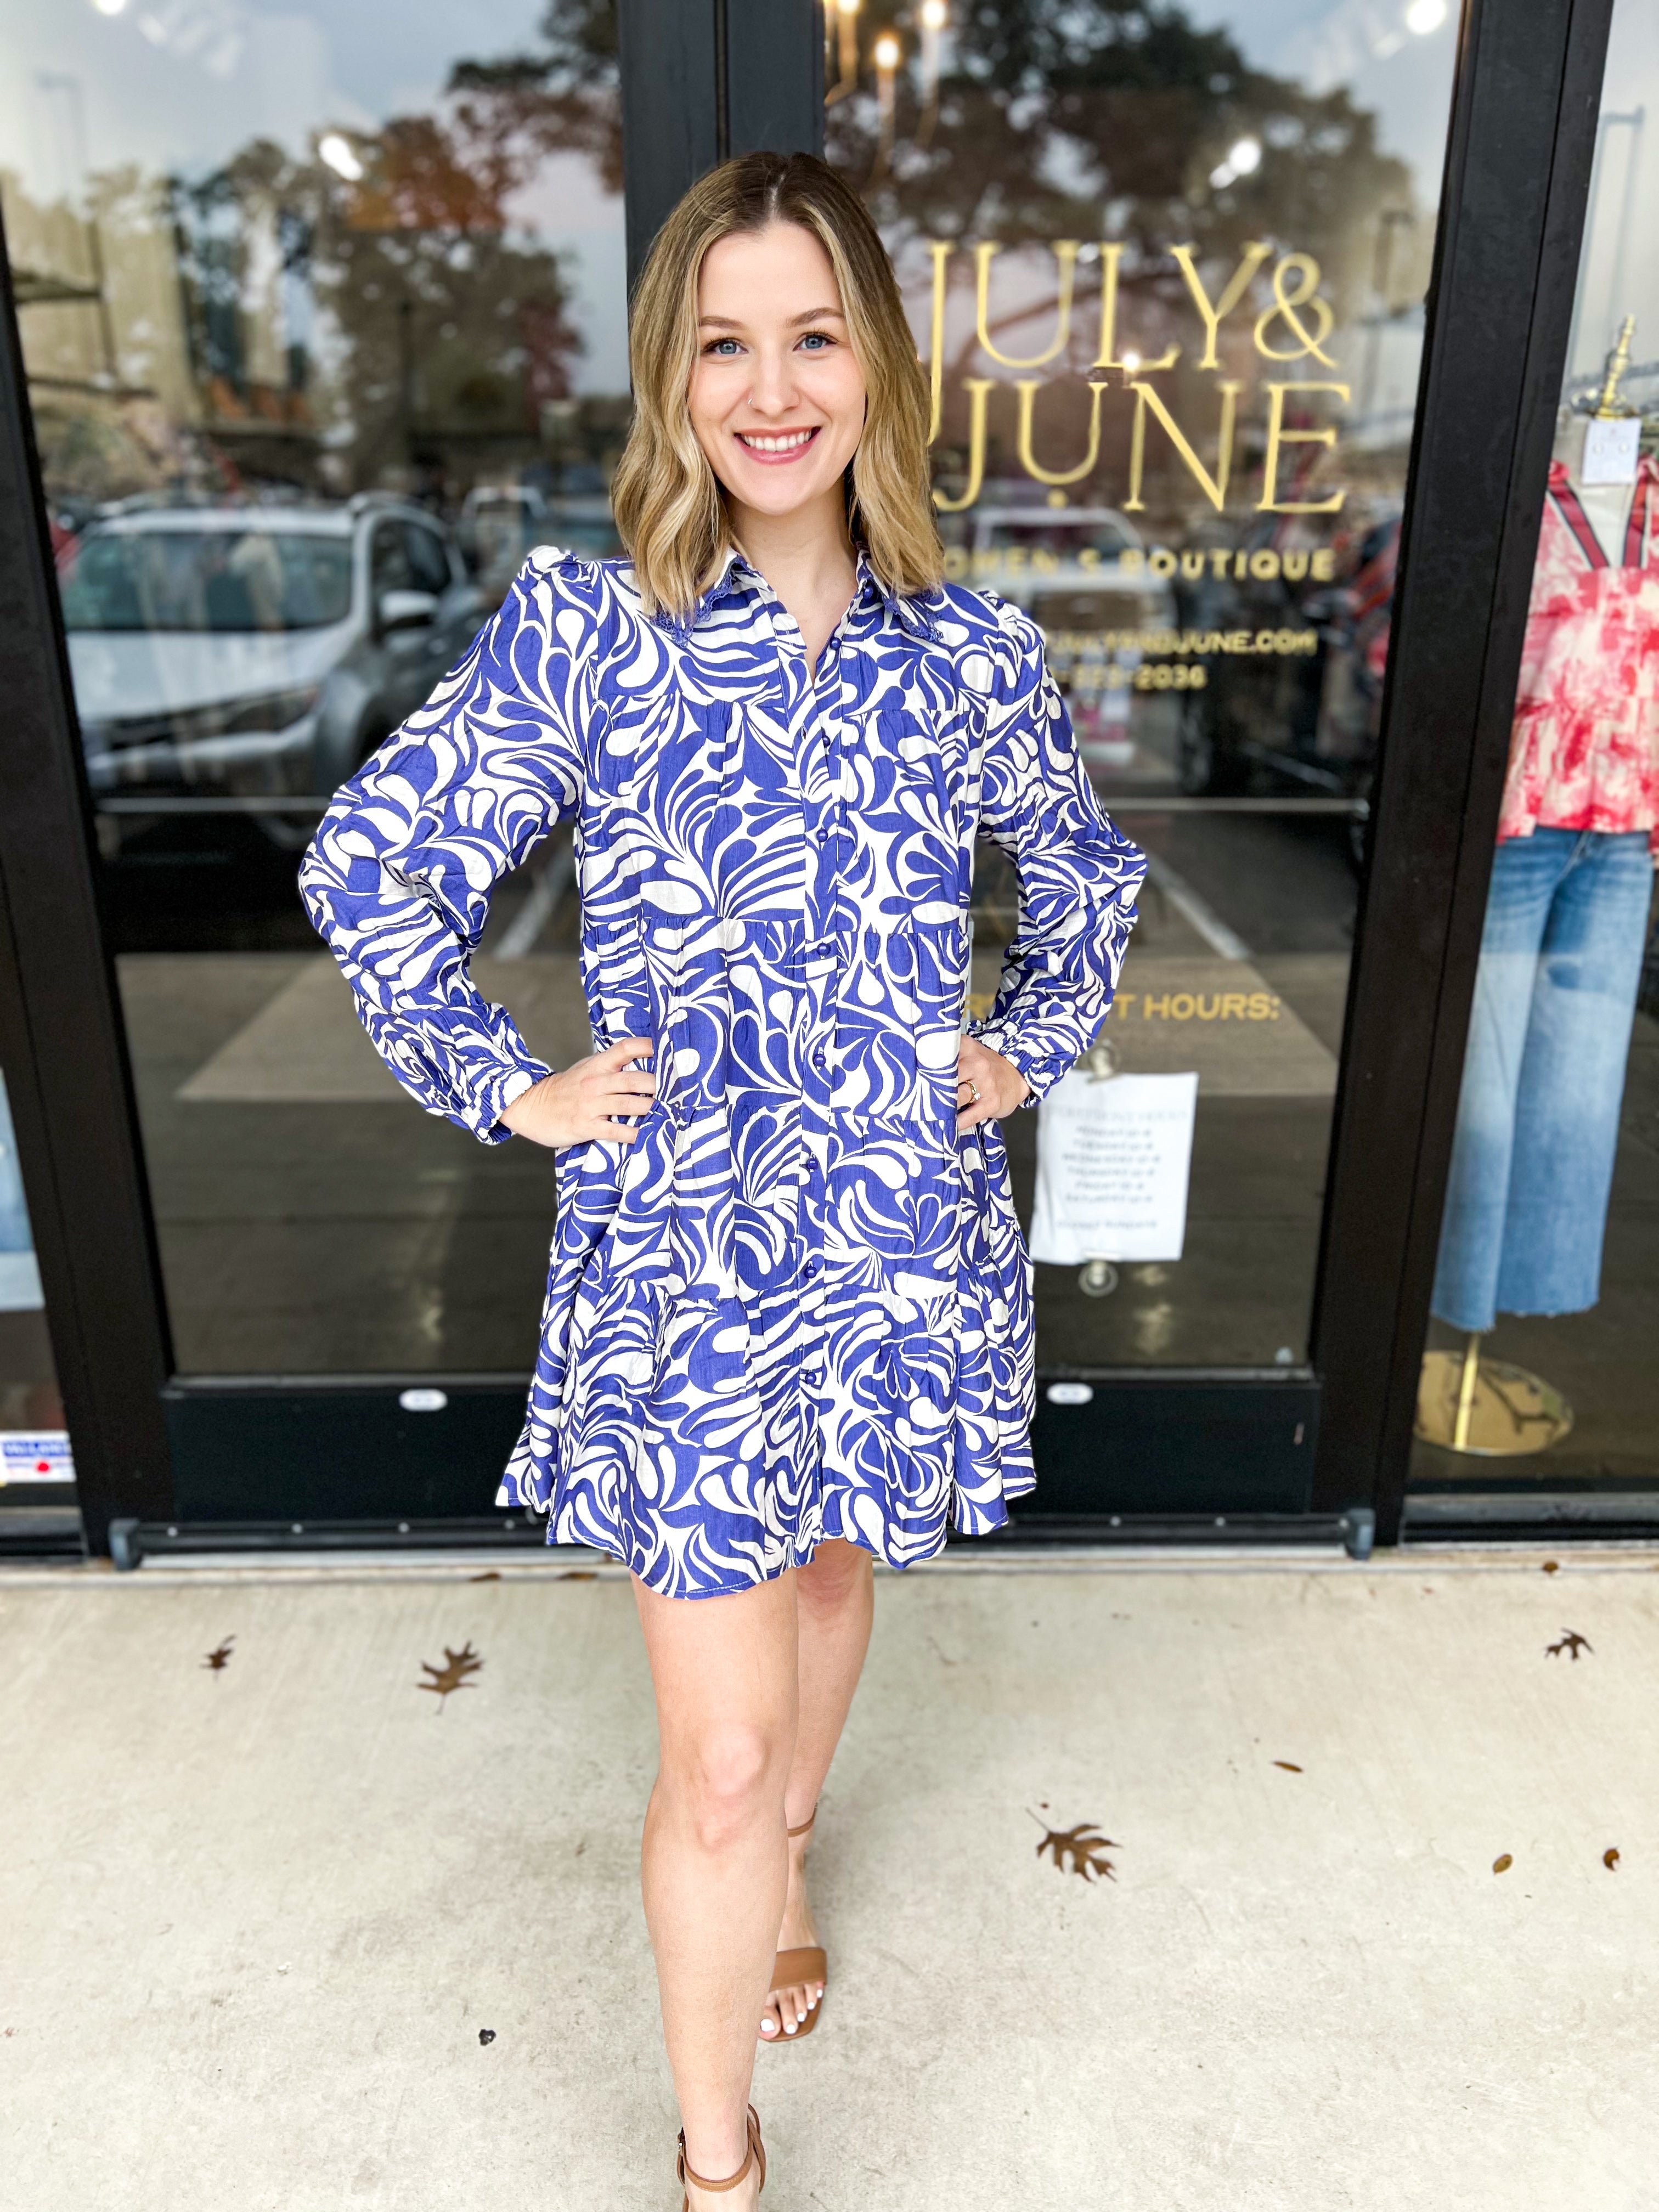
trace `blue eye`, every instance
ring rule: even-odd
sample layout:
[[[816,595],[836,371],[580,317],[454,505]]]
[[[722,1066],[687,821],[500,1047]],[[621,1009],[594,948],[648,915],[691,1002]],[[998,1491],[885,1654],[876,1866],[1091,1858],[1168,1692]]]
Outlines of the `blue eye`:
[[[712,342],[706,350],[714,355],[726,354],[726,349],[730,349],[732,354],[738,350],[738,341],[730,337]]]
[[[831,342],[827,333],[811,332],[805,335],[801,341],[803,346],[811,346],[816,349],[822,349],[828,346]]]

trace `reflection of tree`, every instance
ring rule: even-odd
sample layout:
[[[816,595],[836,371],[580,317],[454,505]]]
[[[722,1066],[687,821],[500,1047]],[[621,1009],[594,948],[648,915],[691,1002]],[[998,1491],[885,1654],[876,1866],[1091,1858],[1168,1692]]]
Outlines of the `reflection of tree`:
[[[539,27],[544,49],[489,62],[462,62],[452,72],[451,92],[461,98],[466,111],[477,118],[492,110],[507,127],[550,150],[583,151],[594,158],[605,190],[619,194],[623,188],[623,161],[615,0],[548,0]]]
[[[353,462],[357,482],[372,483],[389,461],[437,461],[437,449],[465,439],[538,435],[540,407],[568,393],[568,363],[582,343],[567,316],[568,296],[554,255],[510,236],[507,199],[532,174],[540,154],[497,108],[464,106],[453,118],[401,118],[389,125],[369,150],[362,185],[334,195],[343,203],[319,287],[341,331],[346,406],[357,431]]]
[[[1200,255],[1235,259],[1247,240],[1271,239],[1318,258],[1338,303],[1362,293],[1376,220],[1382,205],[1410,203],[1410,172],[1376,149],[1375,118],[1339,89],[1319,94],[1250,67],[1226,29],[1199,29],[1179,6],[1146,7],[1132,0],[972,0],[956,20],[952,65],[940,81],[937,120],[927,145],[916,143],[917,108],[901,94],[899,143],[888,173],[868,188],[872,209],[895,246],[914,238],[1098,238],[1103,234],[1126,240],[1125,282],[1136,275],[1176,299],[1182,280],[1165,257],[1170,243],[1194,241]],[[866,94],[832,106],[828,119],[830,159],[855,179],[871,178],[878,160],[876,100]],[[1218,189],[1210,180],[1232,146],[1247,137],[1261,148],[1260,166]],[[902,0],[866,0],[870,33],[909,15]]]
[[[433,111],[393,117],[374,132],[345,134],[359,177],[257,139],[207,175],[88,180],[103,211],[123,375],[141,380],[178,429],[140,454],[110,398],[91,391],[56,440],[77,497],[107,495],[162,479],[193,488],[269,477],[350,489],[411,471],[465,485],[483,471],[544,457],[545,410],[567,401],[580,340],[557,258],[514,224],[514,200],[552,153],[586,154],[608,190],[621,190],[621,149],[614,15],[608,0],[550,0],[541,52],[459,62]],[[614,438],[613,404],[594,433],[605,447]],[[58,335],[36,315],[34,354]],[[142,300],[131,276],[141,264],[146,274]]]
[[[241,416],[313,428],[343,453],[351,484],[374,484],[388,466],[440,465],[459,441],[537,438],[539,407],[568,392],[568,362],[579,348],[556,257],[512,236],[507,202],[540,156],[517,137],[462,107],[456,113],[399,117],[353,143],[362,176],[349,183],[319,161],[295,161],[268,141],[248,146],[212,178],[173,195],[190,325],[210,420],[222,436]],[[268,362],[281,364],[286,392],[277,402],[247,364],[244,335],[249,322],[301,321],[311,301],[322,317],[314,360],[301,345],[264,346]],[[261,236],[270,240],[263,297],[258,283]]]

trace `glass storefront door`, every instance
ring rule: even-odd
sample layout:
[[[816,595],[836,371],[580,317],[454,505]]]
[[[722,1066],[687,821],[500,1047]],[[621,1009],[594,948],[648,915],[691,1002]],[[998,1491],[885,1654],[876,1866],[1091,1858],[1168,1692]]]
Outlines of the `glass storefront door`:
[[[549,1159],[416,1116],[371,1050],[294,894],[296,860],[325,798],[483,622],[530,544],[614,550],[606,485],[627,427],[626,270],[684,183],[729,146],[811,142],[817,27],[808,0],[729,0],[695,19],[659,0],[497,0],[474,9],[216,0],[0,0],[0,191],[111,951],[130,1051],[144,1180],[123,1165],[125,1296],[153,1218],[163,1294],[102,1415],[107,1495],[137,1494],[130,1431],[165,1376],[172,1450],[147,1444],[144,1519],[167,1492],[179,1521],[483,1519],[521,1410],[555,1196]],[[1449,616],[1395,613],[1395,571],[1412,447],[1466,434],[1478,410],[1509,438],[1521,404],[1442,291],[1421,423],[1425,286],[1440,237],[1445,282],[1471,295],[1468,177],[1512,177],[1483,73],[1547,148],[1563,61],[1495,8],[1458,81],[1457,198],[1437,206],[1458,40],[1448,0],[1185,0],[1175,6],[830,0],[823,12],[825,150],[868,202],[895,255],[934,395],[935,492],[951,575],[1018,601],[1039,622],[1097,787],[1152,862],[1119,1003],[1061,1103],[1007,1125],[1039,1285],[1038,1504],[1051,1516],[1301,1510],[1324,1392],[1327,1503],[1365,1497],[1374,1391],[1354,1380],[1401,1285],[1394,1260],[1356,1253],[1354,1098],[1378,1096],[1379,945],[1405,947],[1419,1000],[1437,989],[1431,935],[1400,925],[1412,897],[1443,906],[1451,860],[1402,890],[1395,833],[1370,855],[1371,816],[1471,742],[1425,697],[1426,672],[1488,665],[1480,583]],[[555,1065],[585,1049],[568,842],[556,839],[499,890],[477,971]],[[1611,294],[1639,289],[1639,112],[1606,119],[1573,376],[1605,353]],[[988,849],[976,876],[975,1007],[988,1004],[1018,902],[1008,864]],[[1470,476],[1463,574],[1491,577],[1509,480],[1492,453]],[[1505,355],[1525,348],[1544,214],[1516,214]],[[1387,1070],[1401,1127],[1424,1105],[1425,1039]],[[61,695],[43,681],[27,762],[64,759]],[[1445,467],[1423,469],[1412,507],[1446,540]],[[1384,672],[1415,702],[1379,769]],[[763,48],[801,95],[779,108],[755,61]],[[622,68],[631,102],[624,240]],[[0,1381],[52,1389],[41,1359]]]
[[[1654,210],[1659,34],[1650,9],[1620,0],[1614,10],[1582,258],[1475,988],[1419,1400],[1408,1516],[1416,1527],[1546,1517],[1593,1527],[1659,1516],[1659,1391],[1653,1349],[1659,1304],[1659,936],[1656,936],[1654,858],[1659,846],[1659,226]]]
[[[508,0],[472,10],[365,0],[273,10],[234,0],[0,0],[0,108],[6,232],[178,1370],[198,1377],[523,1376],[530,1368],[554,1195],[550,1159],[526,1145],[493,1149],[411,1111],[370,1048],[295,895],[295,861],[329,793],[458,658],[533,543],[616,550],[605,489],[629,418],[619,90],[611,9]],[[575,979],[568,844],[544,853],[500,896],[477,969],[556,1064],[588,1045]]]
[[[1168,9],[831,3],[827,27],[828,154],[864,195],[896,261],[934,398],[936,495],[951,575],[1018,602],[1041,623],[1085,760],[1105,803],[1151,855],[1150,877],[1114,1014],[1063,1100],[1008,1124],[1022,1212],[1033,1233],[1045,1431],[1057,1450],[1092,1393],[1138,1370],[1285,1379],[1306,1373],[1323,1186],[1368,814],[1455,52],[1455,25],[1443,0],[1373,9],[1249,0]],[[976,887],[976,991],[988,1005],[1018,896],[1006,862],[987,851]],[[1311,1419],[1286,1420],[1276,1501],[1293,1499]],[[1110,1498],[1148,1505],[1126,1470]]]

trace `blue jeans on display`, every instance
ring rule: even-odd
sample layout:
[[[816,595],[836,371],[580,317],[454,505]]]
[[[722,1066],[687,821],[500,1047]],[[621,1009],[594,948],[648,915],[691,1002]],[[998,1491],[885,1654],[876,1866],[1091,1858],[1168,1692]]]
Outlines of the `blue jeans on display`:
[[[1595,1304],[1627,1060],[1653,884],[1649,833],[1610,834],[1545,828],[1498,846],[1485,923],[1433,1294],[1434,1315],[1461,1330],[1486,1332],[1499,1311],[1546,1316],[1580,1311]]]

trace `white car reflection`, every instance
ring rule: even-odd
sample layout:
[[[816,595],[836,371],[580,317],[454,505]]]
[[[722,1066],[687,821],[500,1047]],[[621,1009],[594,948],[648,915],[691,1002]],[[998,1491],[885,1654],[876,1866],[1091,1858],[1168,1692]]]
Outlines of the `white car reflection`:
[[[91,525],[62,558],[62,600],[89,780],[95,795],[150,793],[241,798],[329,793],[427,695],[476,631],[484,605],[448,533],[419,507],[368,497],[343,506],[143,507]]]

